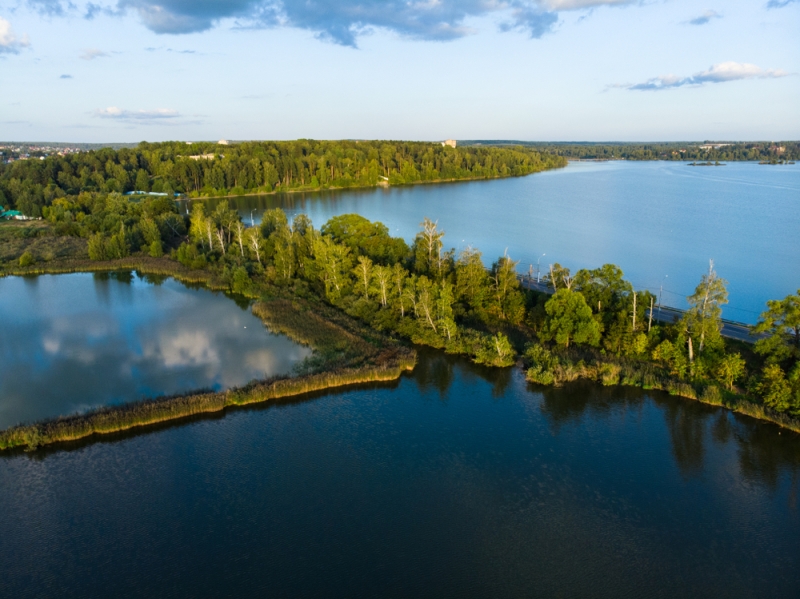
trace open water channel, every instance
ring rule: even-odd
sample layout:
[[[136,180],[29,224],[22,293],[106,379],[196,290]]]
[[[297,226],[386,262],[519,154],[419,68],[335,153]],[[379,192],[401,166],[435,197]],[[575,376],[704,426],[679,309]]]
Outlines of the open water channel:
[[[416,369],[396,382],[301,397],[28,453],[0,452],[0,597],[176,597],[201,596],[348,597],[800,597],[800,437],[774,426],[662,393],[582,383],[552,390],[528,385],[519,369],[487,369],[423,348]],[[309,351],[265,331],[260,322],[231,298],[167,280],[149,280],[132,275],[65,275],[50,277],[0,279],[0,416],[8,423],[203,386],[221,388],[289,369]],[[371,192],[391,213],[411,193],[403,235],[411,237],[422,214],[436,218],[436,196],[457,189],[457,185]],[[400,229],[401,225],[364,208],[368,194],[333,194],[322,197],[282,196],[240,201],[295,202],[319,224],[327,219],[310,208],[329,205],[328,214],[357,211]],[[601,236],[581,230],[577,216],[575,228],[559,225],[592,248],[585,260],[643,263],[630,251],[618,250],[620,225],[609,226],[608,254],[597,249]],[[758,252],[788,252],[798,241],[777,235],[797,214],[796,197],[780,196],[785,215],[766,239],[762,224],[753,221]],[[568,175],[567,170],[516,180],[465,184],[462,189],[502,190]],[[466,222],[479,234],[468,209],[452,207],[438,218],[451,233]],[[488,232],[472,242],[495,254],[503,249],[488,244],[492,214],[504,212],[500,191],[493,209],[480,212]],[[790,283],[767,278],[771,296],[797,286],[796,265],[784,256],[783,269]],[[572,173],[601,172],[606,165],[577,165]],[[720,233],[717,247],[736,246]],[[509,216],[509,231],[526,229]],[[425,206],[412,198],[430,193]],[[747,238],[740,228],[733,239]]]
[[[516,370],[487,370],[436,352],[422,351],[417,369],[395,384],[354,389],[234,411],[219,416],[32,454],[0,454],[0,556],[0,596],[7,597],[597,597],[777,597],[794,598],[800,594],[800,439],[769,425],[665,394],[586,385],[546,390],[529,386]]]

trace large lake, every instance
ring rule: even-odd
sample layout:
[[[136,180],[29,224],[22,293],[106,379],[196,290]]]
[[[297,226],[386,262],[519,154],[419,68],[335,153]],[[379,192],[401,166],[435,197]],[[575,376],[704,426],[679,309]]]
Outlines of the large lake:
[[[800,597],[800,437],[769,424],[657,392],[584,384],[549,390],[527,384],[520,369],[488,369],[424,348],[416,369],[396,382],[295,398],[36,451],[0,453],[0,597],[544,597]],[[688,294],[711,256],[731,283],[731,301],[740,319],[754,318],[764,299],[785,295],[798,287],[798,169],[738,164],[713,169],[654,163],[584,164],[520,179],[370,191],[240,198],[236,203],[247,218],[275,205],[309,214],[318,225],[336,213],[359,212],[411,240],[423,215],[439,220],[453,246],[473,243],[490,256],[504,252],[533,263],[539,253],[573,267],[618,262],[637,285],[658,286]],[[127,275],[76,275],[0,279],[0,425],[195,387],[223,388],[289,369],[309,351],[272,334],[236,299],[164,280]]]
[[[685,296],[691,294],[708,266],[708,259],[714,259],[719,274],[729,281],[730,303],[725,309],[726,318],[755,323],[767,300],[782,298],[800,288],[800,165],[765,166],[754,163],[732,163],[719,167],[691,167],[679,162],[573,162],[566,168],[520,178],[436,185],[423,185],[382,189],[242,197],[231,200],[245,220],[258,222],[265,208],[282,207],[290,214],[305,212],[318,227],[334,215],[353,212],[385,223],[393,234],[412,241],[424,216],[436,220],[446,232],[445,244],[460,249],[468,245],[481,249],[488,264],[507,250],[525,272],[539,261],[543,273],[553,261],[572,268],[594,268],[608,262],[618,264],[638,289],[663,290],[663,304],[685,308]]]
[[[309,349],[266,330],[260,320],[249,311],[247,301],[240,306],[225,295],[202,289],[191,289],[172,279],[140,277],[130,273],[113,273],[1,278],[0,288],[0,429],[19,423],[80,412],[98,406],[206,388],[220,390],[272,375],[289,373],[296,363],[311,353]]]
[[[580,385],[552,391],[529,387],[518,370],[484,370],[437,352],[422,352],[417,369],[394,385],[366,388],[230,411],[226,415],[34,454],[1,454],[0,597],[446,597],[739,598],[800,596],[800,440],[776,427],[693,402],[634,389]]]

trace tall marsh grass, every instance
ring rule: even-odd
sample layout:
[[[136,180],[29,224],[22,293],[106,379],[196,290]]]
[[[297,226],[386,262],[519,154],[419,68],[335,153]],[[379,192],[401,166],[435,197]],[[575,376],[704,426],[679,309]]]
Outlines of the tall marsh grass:
[[[197,392],[101,408],[84,414],[13,427],[0,432],[0,449],[23,448],[32,449],[52,443],[79,440],[90,436],[113,433],[201,414],[218,412],[230,406],[239,406],[349,385],[396,380],[405,371],[413,369],[416,362],[416,352],[392,339],[364,327],[349,317],[331,308],[299,299],[290,300],[278,298],[260,301],[253,305],[253,312],[272,330],[311,347],[325,358],[316,362],[316,368],[294,377],[274,377],[222,392]],[[160,260],[117,260],[115,266],[100,270],[118,270],[124,268],[136,268],[151,274],[166,274],[176,276],[175,271],[154,272]],[[196,279],[190,282],[206,282]]]

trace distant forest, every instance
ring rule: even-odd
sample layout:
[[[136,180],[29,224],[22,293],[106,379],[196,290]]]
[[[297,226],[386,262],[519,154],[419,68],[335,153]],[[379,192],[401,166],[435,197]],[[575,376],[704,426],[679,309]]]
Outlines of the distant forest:
[[[196,197],[279,191],[376,186],[383,183],[394,185],[450,180],[520,176],[566,165],[566,158],[544,153],[532,147],[511,146],[495,147],[449,147],[436,143],[371,141],[326,141],[298,140],[285,142],[247,142],[225,145],[210,142],[190,143],[183,142],[141,143],[135,148],[104,149],[61,156],[57,155],[0,164],[0,205],[16,209],[29,216],[40,217],[43,207],[51,205],[54,199],[88,192],[105,193],[139,191],[171,194],[180,193]]]
[[[625,143],[557,143],[486,140],[460,142],[471,147],[503,147],[507,145],[523,146],[570,159],[603,159],[699,161],[759,161],[772,162],[800,160],[800,141],[762,142],[743,142],[739,143],[715,142]]]

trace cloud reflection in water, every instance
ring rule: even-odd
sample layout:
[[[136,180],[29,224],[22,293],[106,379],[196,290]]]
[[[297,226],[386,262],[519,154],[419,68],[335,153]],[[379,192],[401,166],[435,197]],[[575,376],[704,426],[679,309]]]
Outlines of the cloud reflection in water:
[[[0,279],[0,318],[5,325],[0,341],[0,428],[31,420],[73,413],[108,403],[120,403],[146,397],[204,388],[223,389],[275,374],[286,373],[311,352],[286,338],[268,333],[258,319],[222,294],[190,289],[171,279],[157,286],[136,277],[110,277],[106,275],[76,274],[38,277],[36,284],[17,278]]]

